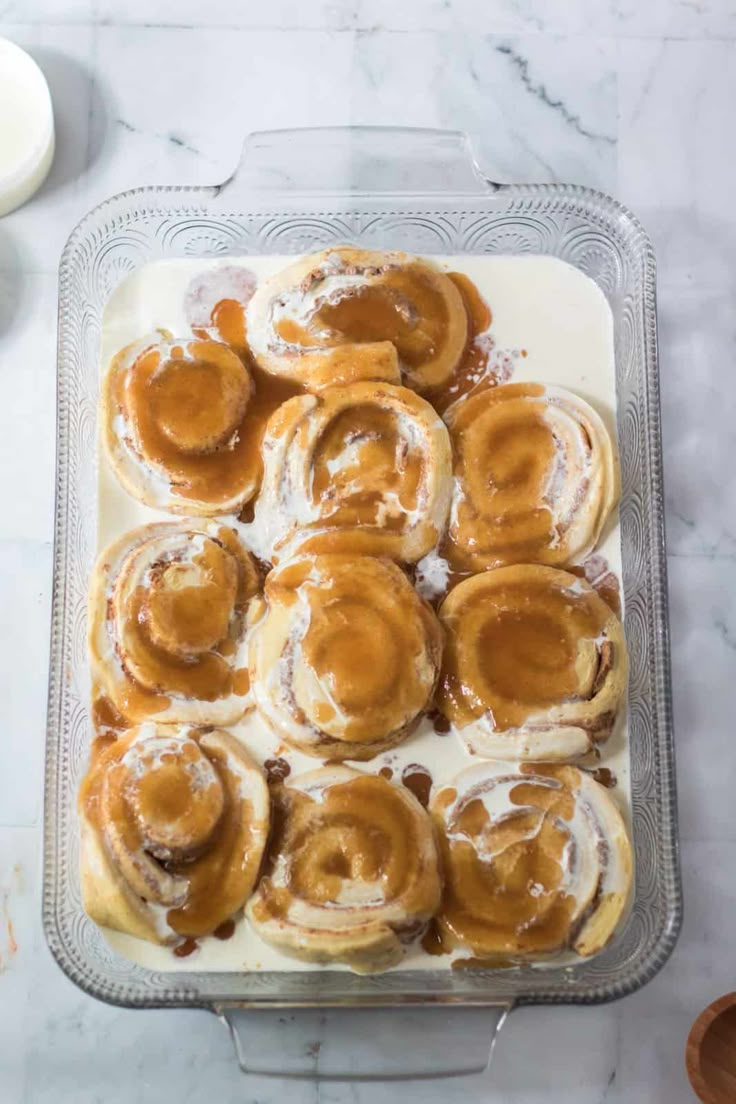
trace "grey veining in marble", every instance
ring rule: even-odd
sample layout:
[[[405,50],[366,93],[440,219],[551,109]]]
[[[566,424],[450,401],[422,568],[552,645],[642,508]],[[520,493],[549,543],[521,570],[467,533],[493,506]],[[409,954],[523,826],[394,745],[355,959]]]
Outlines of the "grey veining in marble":
[[[510,1104],[686,1104],[693,1099],[683,1073],[686,1030],[702,1006],[736,984],[734,859],[736,852],[732,687],[736,678],[736,371],[736,171],[733,106],[736,101],[736,6],[732,0],[320,0],[244,0],[0,0],[0,31],[30,49],[48,75],[56,107],[59,150],[50,178],[35,201],[0,222],[0,492],[0,669],[3,673],[3,736],[0,747],[0,1097],[3,1104],[137,1104],[165,1100],[364,1104],[368,1102],[492,1100]],[[490,1074],[467,1081],[394,1087],[242,1080],[222,1025],[204,1012],[129,1012],[100,1005],[73,988],[52,962],[40,931],[40,826],[52,529],[56,273],[60,249],[76,220],[114,191],[146,183],[214,183],[230,174],[244,133],[259,128],[344,123],[394,123],[462,128],[474,136],[486,173],[502,180],[574,180],[615,193],[642,218],[657,250],[673,671],[686,912],[680,945],[664,971],[643,991],[612,1006],[584,1009],[523,1009],[511,1015]]]

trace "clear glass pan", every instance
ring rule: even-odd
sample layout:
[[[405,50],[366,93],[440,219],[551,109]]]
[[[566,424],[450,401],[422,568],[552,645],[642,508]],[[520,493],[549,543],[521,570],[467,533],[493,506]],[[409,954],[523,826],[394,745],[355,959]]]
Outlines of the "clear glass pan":
[[[577,186],[496,184],[481,176],[464,135],[449,132],[350,128],[266,133],[249,136],[239,170],[220,187],[147,187],[116,196],[93,210],[70,235],[60,268],[56,516],[53,603],[46,767],[44,925],[49,945],[63,971],[84,990],[103,1000],[129,1006],[198,1006],[212,1009],[446,1004],[507,1007],[523,1003],[590,1003],[622,997],[650,980],[670,955],[680,927],[681,909],[671,705],[658,382],[654,253],[646,233],[629,211],[607,196]],[[119,281],[136,268],[159,258],[302,253],[349,241],[373,248],[397,248],[422,254],[545,253],[564,259],[596,280],[613,311],[618,403],[618,439],[622,469],[621,522],[626,635],[632,664],[628,694],[636,887],[631,917],[613,943],[598,958],[571,966],[488,971],[403,972],[368,978],[330,971],[282,973],[154,973],[116,956],[81,907],[75,800],[90,745],[89,681],[85,642],[87,580],[94,560],[96,521],[96,420],[100,326],[104,304]]]

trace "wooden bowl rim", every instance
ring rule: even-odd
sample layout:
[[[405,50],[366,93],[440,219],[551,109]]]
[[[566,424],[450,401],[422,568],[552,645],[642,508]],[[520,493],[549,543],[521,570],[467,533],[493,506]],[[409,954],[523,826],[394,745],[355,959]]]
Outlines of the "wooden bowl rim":
[[[730,1104],[726,1097],[712,1089],[703,1077],[700,1066],[701,1048],[704,1037],[713,1022],[723,1013],[732,1007],[736,1007],[736,991],[724,995],[713,1002],[701,1012],[694,1022],[689,1033],[685,1048],[687,1073],[691,1086],[703,1104]]]

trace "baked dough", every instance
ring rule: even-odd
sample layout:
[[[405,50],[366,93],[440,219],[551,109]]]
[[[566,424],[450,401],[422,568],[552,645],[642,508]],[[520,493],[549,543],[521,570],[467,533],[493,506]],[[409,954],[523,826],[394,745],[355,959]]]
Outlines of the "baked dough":
[[[473,754],[505,760],[544,760],[567,761],[576,759],[609,736],[626,685],[628,666],[622,623],[588,582],[570,573],[540,565],[514,565],[479,574],[457,584],[438,611],[447,636],[438,704]]]
[[[261,284],[246,309],[249,346],[259,365],[267,372],[294,380],[311,390],[314,381],[343,362],[343,349],[349,346],[353,373],[364,376],[377,357],[383,358],[389,342],[398,354],[404,381],[420,392],[443,384],[453,373],[465,351],[469,333],[467,309],[459,289],[448,276],[428,260],[397,252],[380,252],[342,246],[304,257]]]
[[[448,560],[457,569],[474,572],[511,563],[542,563],[559,567],[579,563],[597,543],[604,525],[618,498],[618,471],[612,443],[600,416],[581,398],[559,387],[518,383],[489,388],[450,407],[445,416],[453,443],[455,477],[449,529]]]
[[[79,807],[82,830],[81,892],[86,913],[98,924],[160,944],[209,934],[241,910],[256,881],[269,830],[269,795],[263,775],[238,740],[227,732],[145,722],[106,747],[93,762],[80,790]]]
[[[358,973],[380,972],[402,960],[404,944],[419,936],[439,905],[441,885],[432,821],[410,791],[377,775],[366,775],[343,766],[328,766],[289,780],[275,794],[276,825],[264,876],[247,907],[247,917],[261,938],[289,954],[315,963],[345,963]]]
[[[255,563],[232,529],[212,520],[181,522],[165,522],[142,526],[122,536],[101,553],[91,578],[88,614],[88,642],[93,678],[123,717],[132,724],[153,717],[156,721],[223,725],[238,721],[247,706],[249,686],[245,632],[247,607],[260,586]]]
[[[445,887],[439,921],[445,943],[463,948],[484,960],[543,958],[569,948],[585,958],[602,950],[617,929],[629,901],[632,879],[632,853],[622,816],[607,791],[586,773],[570,765],[524,764],[516,768],[497,763],[481,763],[462,772],[433,798],[431,809],[440,841]]]
[[[431,700],[438,677],[442,648],[442,633],[434,612],[416,593],[403,571],[388,559],[329,554],[303,557],[271,572],[266,579],[264,601],[252,604],[249,640],[250,675],[257,709],[276,733],[301,751],[324,758],[366,760],[407,738]]]
[[[433,547],[445,525],[451,494],[451,449],[446,427],[432,407],[410,389],[385,383],[360,382],[290,399],[277,410],[267,425],[263,446],[264,472],[262,488],[256,503],[252,540],[260,556],[277,564],[301,551],[341,551],[388,556],[407,562],[416,562]]]
[[[207,339],[164,339],[155,334],[121,350],[112,361],[102,384],[102,432],[108,459],[119,481],[129,494],[150,507],[193,516],[208,516],[237,512],[256,492],[260,478],[260,428],[250,424],[249,407],[254,385],[246,364],[227,344]]]

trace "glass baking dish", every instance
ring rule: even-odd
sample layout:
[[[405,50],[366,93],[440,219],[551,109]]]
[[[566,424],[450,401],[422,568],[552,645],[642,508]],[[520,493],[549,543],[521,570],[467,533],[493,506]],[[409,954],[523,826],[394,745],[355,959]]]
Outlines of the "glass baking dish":
[[[528,1003],[591,1003],[619,998],[648,982],[667,960],[678,935],[681,913],[670,681],[657,352],[654,254],[648,237],[632,214],[608,196],[577,186],[498,184],[481,175],[465,135],[450,132],[373,128],[268,132],[248,137],[239,169],[219,187],[145,187],[111,198],[86,216],[68,240],[60,267],[56,513],[52,628],[46,764],[44,926],[49,946],[64,972],[85,991],[103,1000],[131,1007],[199,1006],[219,1012],[230,1024],[242,1068],[291,1075],[338,1076],[350,1038],[366,1038],[365,1028],[341,1012],[326,1021],[326,1008],[360,1008],[364,1018],[379,1006],[423,1006],[414,1016],[402,1009],[400,1031],[385,1031],[386,1019],[374,1020],[368,1036],[380,1031],[381,1072],[384,1076],[466,1072],[485,1065],[494,1028],[512,1006]],[[613,312],[622,487],[621,520],[625,622],[631,669],[628,691],[633,835],[636,865],[635,896],[629,919],[611,945],[592,961],[500,970],[396,972],[367,978],[344,972],[154,973],[117,956],[81,908],[75,802],[90,743],[89,682],[85,635],[87,582],[95,555],[98,355],[103,307],[118,283],[136,268],[156,259],[304,253],[347,242],[424,254],[544,253],[566,260],[591,277],[603,291]],[[287,1006],[320,1010],[309,1038],[322,1031],[326,1045],[287,1057],[293,1023],[272,1013]],[[354,1053],[343,1072],[353,1078],[376,1069],[376,1042],[368,1054]],[[454,1025],[452,1055],[433,1053],[432,1032],[447,1033],[448,1005]],[[458,1017],[464,1017],[468,1030],[457,1032]],[[393,1060],[387,1053],[401,1041]]]

